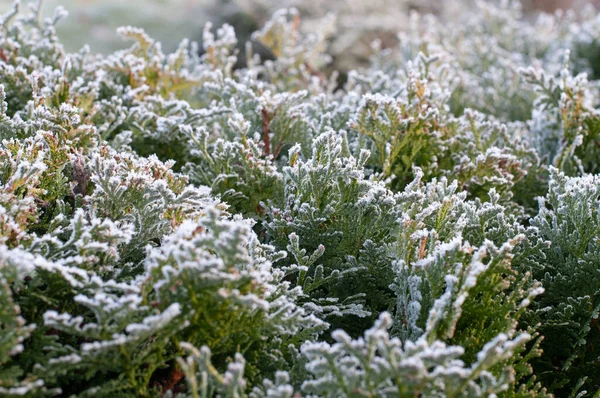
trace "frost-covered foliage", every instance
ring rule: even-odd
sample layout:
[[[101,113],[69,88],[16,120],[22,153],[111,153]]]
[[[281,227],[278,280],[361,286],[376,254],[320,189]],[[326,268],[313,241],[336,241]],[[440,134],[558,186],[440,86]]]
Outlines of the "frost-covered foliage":
[[[533,238],[549,242],[537,255],[541,265],[532,269],[534,277],[540,281],[547,291],[532,306],[531,323],[539,323],[539,331],[547,338],[540,344],[545,353],[534,362],[540,378],[556,391],[571,391],[576,384],[598,386],[600,382],[600,357],[598,336],[600,305],[598,286],[600,282],[599,262],[600,256],[599,238],[600,234],[600,182],[597,176],[589,174],[582,177],[571,178],[553,168],[548,195],[540,200],[540,212],[531,222],[534,227]]]
[[[600,288],[600,118],[597,106],[599,16],[595,13],[543,15],[534,20],[522,17],[519,2],[479,2],[453,22],[415,14],[393,48],[374,42],[369,66],[350,71],[345,82],[330,68],[329,40],[336,37],[332,18],[305,34],[297,9],[280,10],[253,37],[241,62],[234,28],[205,26],[202,44],[183,41],[176,53],[168,54],[140,28],[124,27],[118,33],[133,46],[107,56],[95,55],[87,48],[72,54],[63,50],[54,27],[67,14],[59,8],[52,19],[40,20],[39,4],[21,13],[19,2],[0,22],[0,396],[369,397],[594,396],[600,389],[599,342]],[[271,53],[266,61],[254,52],[259,46]]]

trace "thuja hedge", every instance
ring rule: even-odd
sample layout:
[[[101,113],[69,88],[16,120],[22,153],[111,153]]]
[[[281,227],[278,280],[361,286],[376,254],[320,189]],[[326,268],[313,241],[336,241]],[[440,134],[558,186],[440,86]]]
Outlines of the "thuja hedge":
[[[202,45],[184,41],[176,52],[168,55],[140,29],[125,27],[118,32],[132,47],[104,57],[91,52],[65,53],[54,27],[66,14],[60,8],[51,19],[41,20],[39,5],[20,13],[17,5],[0,22],[0,396],[213,397],[482,397],[597,396],[600,389],[600,130],[598,64],[600,16],[593,12],[522,17],[519,3],[480,2],[453,22],[415,15],[393,48],[374,43],[370,67],[350,72],[344,80],[329,71],[326,32],[305,32],[296,10],[278,11],[245,48],[246,65],[240,66],[233,27],[205,28]],[[271,52],[267,61],[252,53],[259,44]]]

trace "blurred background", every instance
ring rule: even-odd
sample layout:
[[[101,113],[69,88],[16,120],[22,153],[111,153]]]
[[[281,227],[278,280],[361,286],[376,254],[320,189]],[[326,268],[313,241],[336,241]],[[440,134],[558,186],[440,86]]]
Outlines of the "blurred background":
[[[51,16],[58,5],[63,6],[69,13],[67,20],[60,23],[58,33],[68,51],[76,51],[87,43],[93,52],[106,53],[129,46],[114,33],[119,26],[130,25],[144,28],[151,37],[161,42],[163,51],[172,52],[184,37],[201,42],[203,27],[210,20],[215,28],[224,23],[233,24],[241,45],[248,40],[252,32],[261,26],[279,8],[297,7],[302,15],[302,28],[311,30],[311,26],[324,23],[322,18],[330,13],[335,14],[337,33],[331,41],[330,53],[335,56],[339,54],[352,54],[354,63],[363,54],[368,54],[371,42],[378,37],[386,45],[386,40],[394,40],[396,33],[407,24],[411,10],[436,14],[450,18],[474,0],[43,0],[43,12],[44,16]],[[600,6],[600,0],[523,0],[524,13],[532,15],[537,11],[553,12],[558,9],[579,9],[591,1],[596,6]],[[11,8],[13,0],[0,0],[0,13],[4,13]],[[28,0],[22,0],[22,7],[26,7]]]

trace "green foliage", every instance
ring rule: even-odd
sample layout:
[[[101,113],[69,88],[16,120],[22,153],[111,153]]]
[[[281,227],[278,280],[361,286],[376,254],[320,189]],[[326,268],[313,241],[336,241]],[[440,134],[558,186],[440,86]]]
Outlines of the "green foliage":
[[[355,315],[361,317],[387,309],[390,300],[388,286],[392,280],[391,268],[384,261],[373,262],[383,244],[391,241],[391,231],[396,223],[394,195],[381,184],[365,180],[363,167],[368,157],[368,152],[363,151],[358,159],[348,155],[344,156],[344,139],[329,131],[314,139],[312,156],[305,160],[300,159],[300,147],[295,147],[291,149],[289,165],[283,169],[284,196],[278,202],[284,205],[278,208],[274,199],[267,207],[267,231],[276,247],[287,248],[293,255],[296,262],[285,269],[290,275],[294,274],[297,284],[301,286],[313,304],[325,307],[318,310],[325,316]],[[376,296],[368,296],[366,292],[375,290],[381,292]],[[340,301],[341,308],[329,306]],[[341,322],[348,322],[347,317],[343,317]],[[330,320],[334,325],[338,325],[336,320]],[[354,325],[362,325],[353,319]],[[349,324],[350,331],[355,331]]]
[[[24,16],[16,6],[0,22],[0,396],[245,397],[253,398],[415,396],[480,397],[594,396],[600,389],[598,348],[600,197],[598,176],[599,132],[596,84],[594,40],[598,17],[545,16],[533,21],[522,16],[519,2],[481,2],[453,21],[415,15],[394,48],[375,41],[369,66],[349,72],[343,85],[330,69],[328,38],[335,37],[334,18],[326,17],[316,29],[304,28],[298,10],[279,10],[246,47],[245,63],[238,59],[237,39],[232,26],[205,27],[202,46],[186,40],[169,55],[141,29],[124,27],[118,33],[133,46],[106,56],[65,52],[54,30],[64,11],[42,22],[38,3]],[[259,44],[271,53],[265,61],[255,52]]]
[[[477,356],[477,361],[470,366],[464,364],[459,358],[464,353],[461,346],[448,346],[439,341],[428,343],[426,339],[420,339],[414,342],[410,341],[403,345],[399,338],[390,338],[386,330],[391,322],[390,316],[384,312],[373,327],[365,332],[364,338],[353,340],[341,330],[334,334],[335,343],[331,345],[324,343],[308,343],[302,349],[310,360],[307,367],[316,379],[305,382],[303,386],[305,390],[327,397],[342,396],[354,397],[377,396],[387,397],[404,396],[418,396],[477,397],[493,395],[504,392],[514,377],[510,372],[510,368],[506,368],[494,375],[489,369],[509,358],[530,337],[526,334],[521,334],[510,339],[503,333],[489,341]]]
[[[598,390],[600,386],[598,363],[598,351],[597,330],[600,305],[598,294],[598,253],[598,236],[600,221],[598,217],[600,186],[597,177],[589,176],[578,178],[571,178],[553,168],[548,195],[540,201],[540,212],[532,221],[534,236],[548,242],[547,246],[538,254],[542,267],[533,268],[533,276],[540,280],[546,291],[532,308],[531,322],[540,322],[540,332],[546,337],[541,346],[544,352],[543,356],[534,362],[534,366],[541,379],[557,392],[569,391],[580,388],[589,392]]]
[[[580,172],[589,173],[596,173],[600,171],[597,161],[600,145],[600,120],[596,110],[591,105],[592,98],[588,88],[589,84],[585,72],[573,77],[568,70],[569,57],[567,52],[565,65],[559,77],[549,76],[544,72],[530,69],[523,72],[526,79],[535,89],[540,94],[535,103],[544,113],[544,131],[540,132],[538,140],[539,151],[550,159],[556,167],[570,175],[574,175]]]

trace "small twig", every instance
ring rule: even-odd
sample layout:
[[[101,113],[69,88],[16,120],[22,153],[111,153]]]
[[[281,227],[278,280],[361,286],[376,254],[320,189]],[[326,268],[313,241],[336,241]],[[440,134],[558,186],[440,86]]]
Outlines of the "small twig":
[[[311,66],[308,62],[304,62],[304,65],[308,71],[312,75],[318,77],[321,82],[325,82],[326,81],[326,77],[323,73],[316,69]]]
[[[77,154],[77,155],[73,162],[73,179],[77,184],[73,189],[73,194],[80,194],[85,197],[87,195],[87,191],[88,183],[90,179],[90,173],[86,169],[84,160],[82,154]]]
[[[0,59],[6,63],[8,63],[8,58],[5,52],[4,48],[0,48]]]
[[[283,142],[280,142],[275,149],[273,153],[274,160],[275,159],[277,159],[281,150],[283,146]]]
[[[427,236],[424,236],[421,240],[420,244],[419,253],[419,260],[420,260],[425,256],[426,252],[426,248]]]
[[[182,380],[185,375],[184,372],[179,369],[176,365],[166,379],[161,382],[161,389],[164,395],[168,391],[175,389],[173,388]]]

